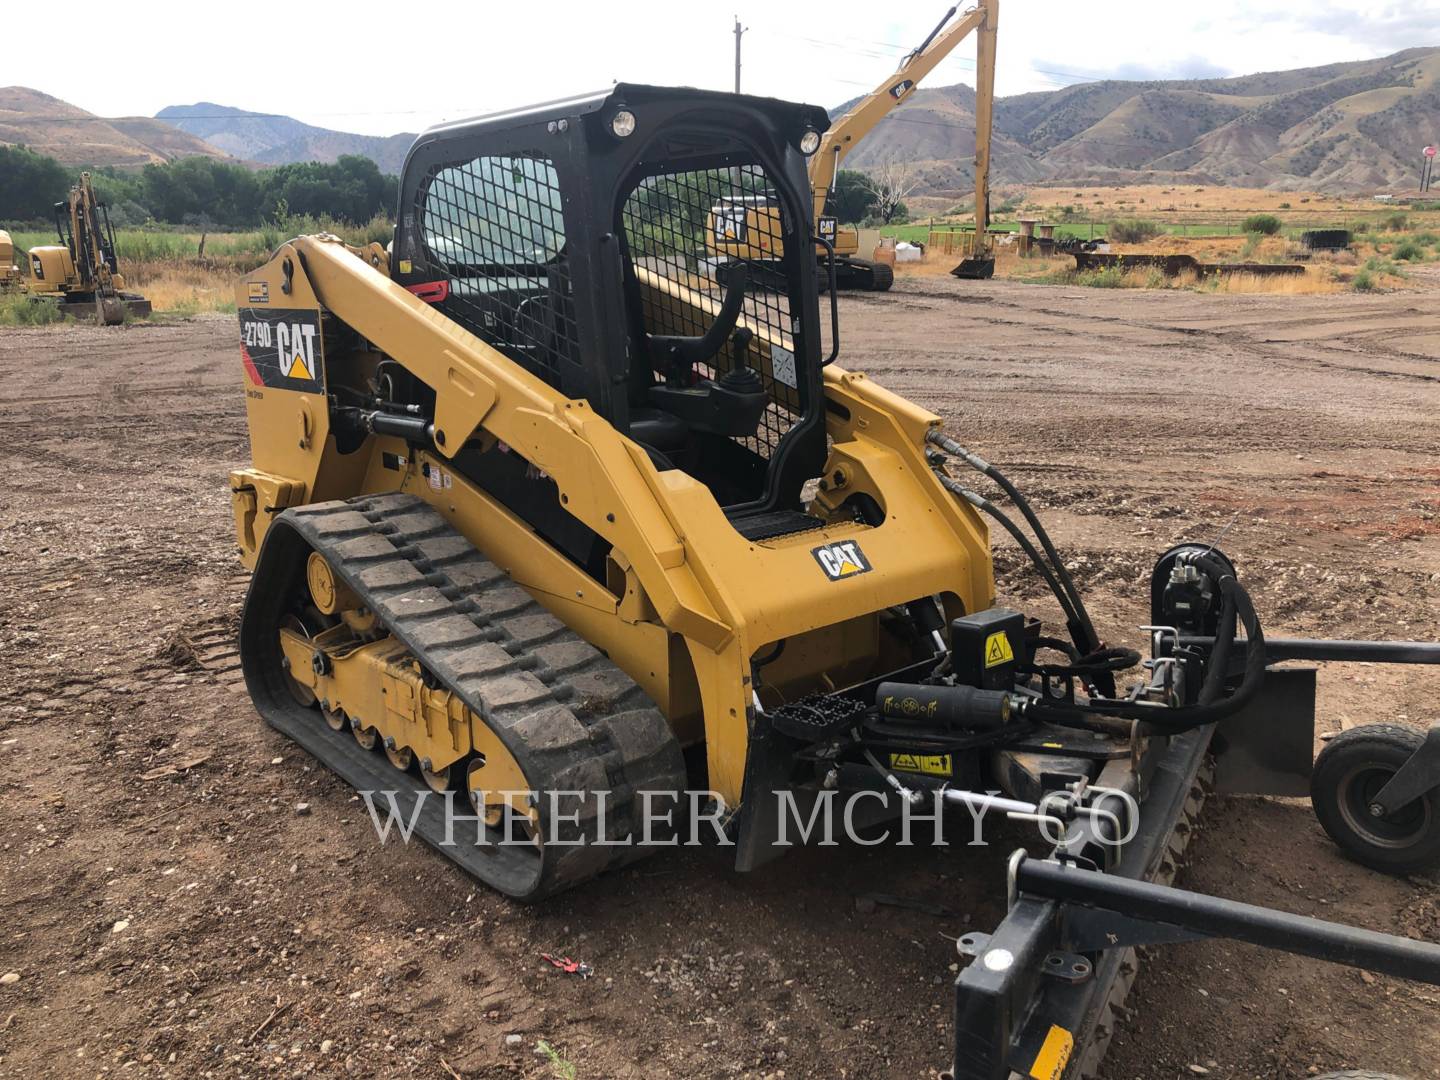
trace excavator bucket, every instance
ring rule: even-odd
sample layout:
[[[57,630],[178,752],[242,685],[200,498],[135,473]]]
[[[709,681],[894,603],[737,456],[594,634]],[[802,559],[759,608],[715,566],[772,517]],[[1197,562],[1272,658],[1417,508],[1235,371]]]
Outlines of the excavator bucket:
[[[962,279],[973,280],[987,280],[993,277],[995,269],[995,261],[993,257],[969,257],[964,260],[951,271],[952,275]]]
[[[114,297],[77,297],[73,294],[58,301],[58,310],[68,317],[80,320],[94,320],[99,325],[109,326],[122,324],[128,318],[150,317],[153,309],[150,301],[134,293],[123,293]]]

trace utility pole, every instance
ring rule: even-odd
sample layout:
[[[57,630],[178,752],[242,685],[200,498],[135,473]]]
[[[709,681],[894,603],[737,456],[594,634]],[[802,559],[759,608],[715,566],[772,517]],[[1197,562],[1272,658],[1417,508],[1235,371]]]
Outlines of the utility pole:
[[[737,14],[734,23],[735,49],[734,74],[734,91],[738,94],[741,90],[741,48],[742,36],[749,28],[743,28]]]

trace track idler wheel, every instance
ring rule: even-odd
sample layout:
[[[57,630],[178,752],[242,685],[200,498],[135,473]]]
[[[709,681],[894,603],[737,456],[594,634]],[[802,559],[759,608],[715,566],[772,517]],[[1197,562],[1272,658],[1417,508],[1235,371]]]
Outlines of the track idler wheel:
[[[1353,728],[1330,741],[1316,758],[1311,784],[1312,806],[1324,830],[1347,855],[1366,866],[1391,874],[1411,874],[1440,864],[1440,788],[1434,788],[1389,814],[1381,813],[1374,798],[1426,740],[1423,731],[1396,724],[1374,724]]]
[[[319,552],[311,552],[306,562],[306,582],[315,607],[324,614],[337,616],[348,610],[360,607],[359,601],[354,592],[337,577],[326,559]]]
[[[487,748],[488,752],[477,752],[471,760],[466,773],[466,786],[473,809],[489,829],[509,842],[528,841],[538,849],[541,843],[539,810],[528,801],[527,793],[531,790],[520,767],[495,738],[494,745]]]

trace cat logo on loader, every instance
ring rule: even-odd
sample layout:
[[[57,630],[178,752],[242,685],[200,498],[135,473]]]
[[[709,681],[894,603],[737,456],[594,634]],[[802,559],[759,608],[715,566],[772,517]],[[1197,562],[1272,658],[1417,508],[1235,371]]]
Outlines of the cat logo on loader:
[[[812,549],[812,554],[831,581],[836,581],[868,572],[873,569],[855,541],[841,541]]]

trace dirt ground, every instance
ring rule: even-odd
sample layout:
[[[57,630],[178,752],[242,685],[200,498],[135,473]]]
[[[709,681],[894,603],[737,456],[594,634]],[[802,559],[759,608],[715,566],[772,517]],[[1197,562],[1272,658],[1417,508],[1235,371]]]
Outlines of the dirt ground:
[[[344,785],[262,724],[245,699],[197,666],[184,642],[233,626],[245,585],[233,552],[226,471],[247,459],[234,318],[214,317],[164,325],[0,331],[0,469],[0,751],[0,975],[0,1060],[0,1076],[337,1076],[661,1078],[931,1077],[947,1058],[953,937],[998,919],[1006,845],[977,849],[812,849],[740,878],[716,849],[681,849],[532,909],[490,895],[426,849],[377,844],[363,806]],[[1222,529],[1272,633],[1433,638],[1440,606],[1440,321],[1434,292],[1299,298],[1076,289],[915,277],[884,297],[845,297],[842,362],[943,413],[958,438],[1004,467],[1034,495],[1091,597],[1104,636],[1134,643],[1153,557],[1178,539],[1213,539]],[[1240,946],[1213,942],[1169,948],[1147,959],[1104,1071],[1108,1080],[1295,1076],[1359,1065],[1417,1077],[1440,1076],[1439,990]],[[1182,883],[1197,889],[1433,940],[1440,938],[1437,879],[1385,880],[1340,858],[1301,801],[1212,800]],[[1440,680],[1422,670],[1331,664],[1321,674],[1322,731],[1386,717],[1428,722]],[[1054,615],[1012,548],[996,541],[1003,601]],[[952,908],[942,917],[884,906],[865,912],[855,898],[877,888]],[[587,981],[546,966],[540,952],[570,955],[595,967]]]

